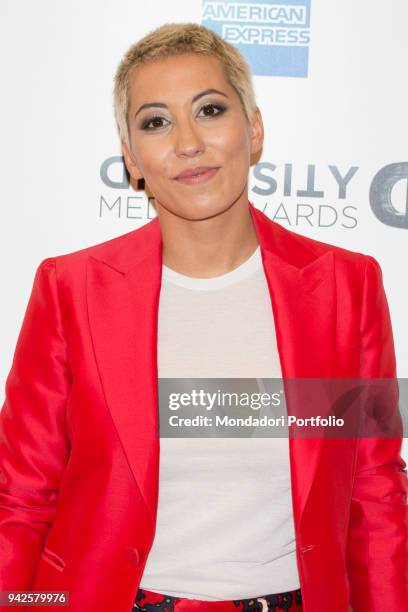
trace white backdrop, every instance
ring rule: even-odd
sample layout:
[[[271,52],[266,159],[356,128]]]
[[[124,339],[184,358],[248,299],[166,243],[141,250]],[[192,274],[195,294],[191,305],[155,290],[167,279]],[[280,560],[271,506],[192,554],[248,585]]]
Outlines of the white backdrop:
[[[2,218],[0,243],[3,281],[1,328],[2,356],[0,371],[2,393],[36,268],[42,259],[89,246],[139,227],[156,214],[147,208],[146,198],[123,185],[120,149],[113,117],[112,88],[115,69],[126,49],[146,32],[168,21],[201,21],[204,3],[196,0],[157,1],[141,6],[134,0],[116,0],[111,2],[46,0],[2,0],[0,28],[2,90]],[[373,255],[381,264],[394,330],[399,377],[408,377],[408,288],[406,266],[408,251],[408,135],[407,38],[408,4],[405,0],[391,0],[387,3],[349,0],[311,0],[310,48],[307,77],[254,76],[254,82],[258,103],[264,118],[266,137],[263,155],[256,168],[251,168],[249,198],[256,206],[286,227],[316,239]],[[345,193],[339,193],[339,178],[351,171]],[[370,203],[370,187],[376,174],[387,165],[391,167],[380,174]],[[314,172],[316,197],[311,197],[311,185],[306,189],[308,172],[310,181]],[[385,196],[388,175],[390,187],[388,206]],[[408,444],[404,439],[404,458],[408,458]],[[378,210],[387,216],[380,221]],[[400,228],[389,224],[397,219]]]

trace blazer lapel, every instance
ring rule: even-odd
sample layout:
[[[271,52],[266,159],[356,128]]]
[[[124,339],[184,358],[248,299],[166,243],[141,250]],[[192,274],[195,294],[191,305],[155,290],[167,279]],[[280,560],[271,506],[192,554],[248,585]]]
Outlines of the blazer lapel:
[[[161,281],[161,240],[157,218],[140,229],[144,231],[138,242],[138,233],[134,235],[134,244],[125,243],[114,258],[100,260],[90,256],[87,263],[87,290],[90,327],[97,364],[105,397],[131,469],[150,515],[152,529],[156,522],[159,471],[158,403],[157,338],[158,307]]]
[[[162,244],[159,221],[157,217],[146,225],[123,236],[122,244],[112,252],[108,250],[99,257],[89,255],[87,263],[87,295],[90,326],[96,360],[105,397],[131,469],[148,508],[153,529],[155,524],[157,512],[160,448],[158,433],[158,400],[157,333],[162,261]],[[269,288],[283,378],[310,377],[332,377],[334,372],[336,310],[333,255],[330,250],[318,255],[276,223],[248,202],[260,246],[264,268]],[[293,502],[296,523],[300,521],[321,453],[322,439],[289,438]]]
[[[261,248],[264,269],[269,289],[283,379],[310,378],[334,378],[335,372],[336,330],[336,308],[334,260],[332,251],[317,252],[276,223],[271,222],[268,217],[250,205],[250,210]],[[300,524],[303,512],[313,481],[321,453],[324,438],[289,437],[293,507],[296,525]],[[289,389],[299,390],[300,386],[296,383]],[[290,402],[288,397],[288,412],[292,412],[290,408]],[[299,414],[299,410],[295,408],[295,413]]]
[[[272,300],[283,379],[316,378],[332,378],[333,355],[335,346],[333,336],[335,325],[335,300],[330,298],[333,292],[332,271],[333,258],[329,255],[322,255],[312,266],[297,270],[288,268],[271,255],[266,255],[265,264]],[[289,437],[289,443],[294,513],[299,524],[312,485],[322,448],[323,438]],[[288,412],[302,415],[302,406],[297,405],[301,397],[301,383],[296,382],[289,385],[287,395]],[[290,410],[292,397],[294,400],[295,410]]]

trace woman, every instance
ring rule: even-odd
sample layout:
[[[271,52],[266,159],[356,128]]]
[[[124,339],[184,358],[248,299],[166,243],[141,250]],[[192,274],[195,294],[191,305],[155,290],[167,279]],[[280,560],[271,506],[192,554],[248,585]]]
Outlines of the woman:
[[[126,52],[115,78],[115,109],[124,158],[132,180],[144,179],[155,200],[157,217],[139,229],[83,250],[46,259],[39,264],[6,386],[6,399],[1,415],[1,590],[68,592],[71,612],[150,610],[303,610],[307,612],[346,612],[350,602],[355,612],[402,610],[407,600],[407,481],[398,438],[386,439],[159,439],[157,378],[348,378],[395,377],[395,359],[390,318],[378,263],[371,257],[303,237],[274,223],[248,201],[248,173],[251,160],[259,154],[263,139],[262,119],[254,98],[248,67],[238,51],[206,28],[193,24],[167,24],[153,31]]]

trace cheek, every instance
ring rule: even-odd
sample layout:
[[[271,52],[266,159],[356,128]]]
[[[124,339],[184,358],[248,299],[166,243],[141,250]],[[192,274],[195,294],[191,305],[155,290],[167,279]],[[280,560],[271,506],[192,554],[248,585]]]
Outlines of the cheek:
[[[249,154],[249,142],[247,133],[245,128],[239,125],[234,127],[234,129],[228,129],[222,134],[217,135],[212,142],[213,146],[229,165],[239,163],[247,163]]]
[[[139,149],[141,152],[138,157],[141,170],[146,179],[157,181],[166,176],[169,176],[169,167],[170,151],[164,142],[157,143],[146,142],[148,143],[141,143]]]

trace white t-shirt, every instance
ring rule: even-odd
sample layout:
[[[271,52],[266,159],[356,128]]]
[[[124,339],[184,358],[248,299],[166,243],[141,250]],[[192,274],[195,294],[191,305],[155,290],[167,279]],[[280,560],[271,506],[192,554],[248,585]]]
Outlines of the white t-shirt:
[[[211,438],[161,438],[158,512],[155,537],[140,584],[141,588],[169,595],[205,600],[243,599],[299,588],[290,478],[289,443],[287,438]],[[185,276],[163,265],[158,327],[158,378],[282,378],[270,298],[259,245],[250,258],[233,270],[220,276],[204,279]]]

